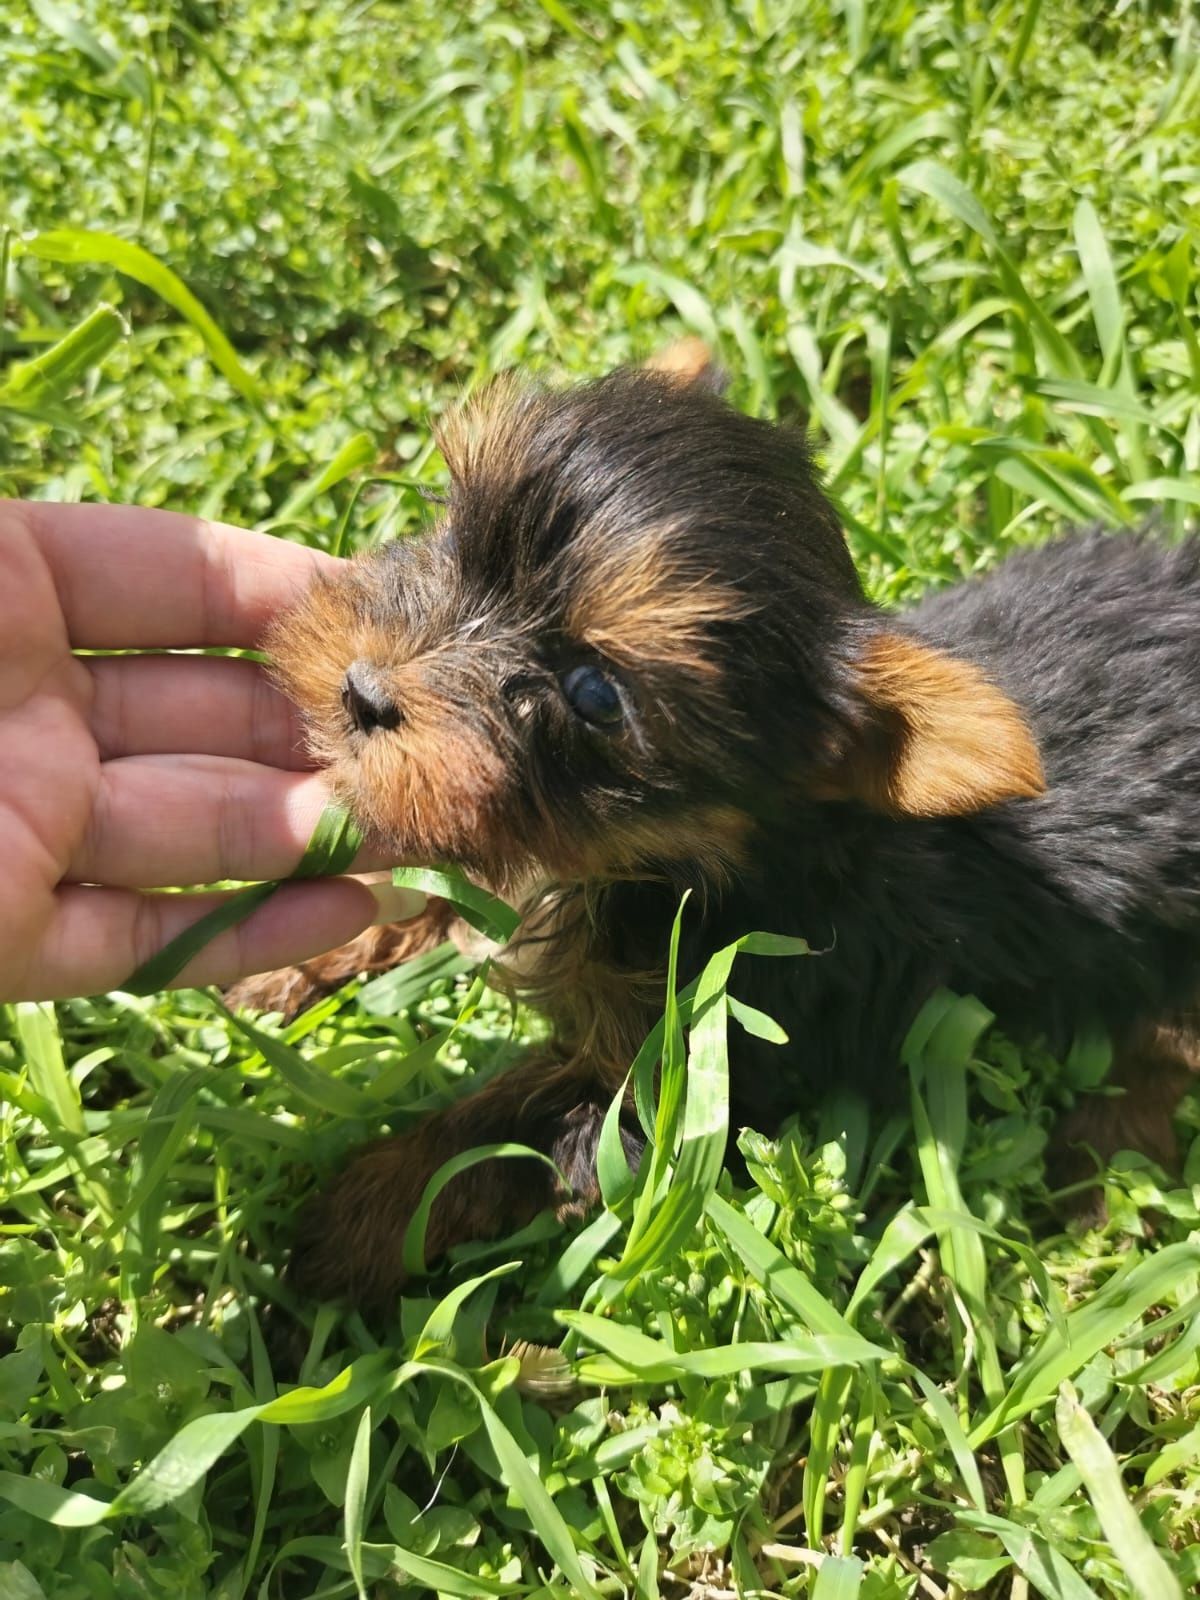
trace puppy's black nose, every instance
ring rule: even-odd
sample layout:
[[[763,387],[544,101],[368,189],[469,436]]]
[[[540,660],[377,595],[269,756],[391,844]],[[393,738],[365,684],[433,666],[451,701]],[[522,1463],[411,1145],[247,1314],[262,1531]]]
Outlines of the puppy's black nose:
[[[377,729],[391,730],[399,726],[402,720],[402,713],[386,684],[385,675],[372,663],[361,658],[351,663],[344,676],[341,696],[343,705],[356,729],[367,735]]]

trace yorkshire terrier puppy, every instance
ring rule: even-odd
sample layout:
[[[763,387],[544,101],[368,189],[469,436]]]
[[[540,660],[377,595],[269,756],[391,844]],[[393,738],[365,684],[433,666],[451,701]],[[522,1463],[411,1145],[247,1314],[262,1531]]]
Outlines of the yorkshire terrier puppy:
[[[731,1033],[734,1116],[762,1125],[796,1105],[798,1080],[887,1092],[907,1028],[937,985],[979,995],[1007,1028],[1066,1045],[1078,1027],[1106,1027],[1127,1098],[1107,1098],[1076,1130],[1105,1151],[1134,1144],[1165,1160],[1171,1147],[1170,1113],[1194,1060],[1190,1028],[1200,980],[1200,546],[1163,547],[1145,536],[1087,533],[1014,556],[996,571],[888,616],[868,602],[801,435],[736,413],[684,362],[677,371],[627,371],[557,394],[501,380],[452,419],[439,437],[452,480],[444,516],[426,537],[396,541],[324,580],[277,626],[270,648],[339,798],[402,862],[452,862],[498,890],[523,894],[530,909],[511,958],[514,980],[552,1019],[553,1044],[415,1129],[367,1147],[309,1211],[292,1262],[297,1282],[317,1294],[377,1303],[401,1287],[404,1230],[430,1176],[454,1152],[506,1139],[549,1153],[570,1187],[563,1191],[543,1163],[508,1159],[476,1165],[447,1186],[433,1208],[427,1252],[516,1227],[549,1203],[580,1209],[596,1200],[594,1153],[602,1118],[661,1007],[670,926],[687,886],[680,980],[696,974],[707,954],[751,929],[802,935],[821,956],[740,964],[734,990],[789,1032],[786,1048]],[[301,974],[297,992],[395,959],[415,938],[389,929]],[[642,1136],[631,1110],[622,1133],[635,1163]]]

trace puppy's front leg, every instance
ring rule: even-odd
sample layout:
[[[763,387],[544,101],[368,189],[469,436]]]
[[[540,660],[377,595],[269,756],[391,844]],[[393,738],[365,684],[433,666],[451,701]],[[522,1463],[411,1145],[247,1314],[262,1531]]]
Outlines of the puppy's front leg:
[[[404,1134],[367,1145],[331,1185],[305,1206],[288,1272],[300,1293],[367,1307],[386,1304],[407,1281],[402,1256],[405,1232],[430,1178],[445,1161],[476,1146],[504,1142],[522,1143],[551,1157],[564,1182],[541,1161],[511,1157],[483,1160],[450,1180],[433,1205],[426,1237],[426,1259],[432,1263],[455,1243],[494,1237],[526,1224],[545,1206],[556,1203],[560,1216],[583,1213],[599,1200],[595,1167],[597,1142],[612,1095],[586,1063],[563,1063],[541,1057],[503,1074],[482,1090]],[[626,1158],[636,1167],[643,1143],[633,1115],[621,1122]]]

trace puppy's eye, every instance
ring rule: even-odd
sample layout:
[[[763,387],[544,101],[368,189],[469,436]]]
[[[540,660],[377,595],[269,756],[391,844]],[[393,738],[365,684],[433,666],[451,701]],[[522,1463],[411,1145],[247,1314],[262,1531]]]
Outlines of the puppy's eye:
[[[611,679],[600,668],[590,665],[581,665],[570,669],[562,675],[560,682],[564,695],[573,711],[585,721],[597,727],[614,728],[623,720],[623,707],[619,691]]]

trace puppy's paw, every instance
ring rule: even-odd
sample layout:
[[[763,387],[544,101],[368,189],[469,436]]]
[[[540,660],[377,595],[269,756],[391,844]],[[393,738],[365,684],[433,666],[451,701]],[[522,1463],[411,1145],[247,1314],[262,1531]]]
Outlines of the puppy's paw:
[[[306,963],[243,979],[225,992],[225,1001],[232,1008],[281,1014],[287,1022],[357,976],[384,972],[444,942],[455,921],[453,910],[444,900],[430,899],[421,915],[404,922],[371,927],[351,941]]]
[[[329,992],[310,974],[306,965],[284,968],[243,979],[224,992],[224,1000],[232,1010],[281,1015],[285,1022],[289,1022]]]

